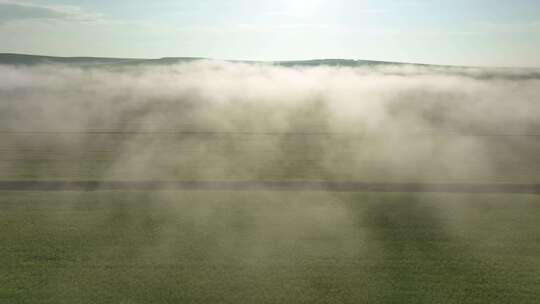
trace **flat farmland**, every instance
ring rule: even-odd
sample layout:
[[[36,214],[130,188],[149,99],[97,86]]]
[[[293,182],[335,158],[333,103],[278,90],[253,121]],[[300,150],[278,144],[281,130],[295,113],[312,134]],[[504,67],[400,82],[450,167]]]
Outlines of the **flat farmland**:
[[[402,133],[377,136],[352,133],[292,132],[248,132],[154,131],[132,131],[120,130],[75,132],[65,131],[0,132],[0,180],[188,180],[226,180],[277,181],[298,180],[327,181],[406,182],[461,182],[534,184],[540,182],[540,136],[530,135],[494,134],[490,135],[474,134],[467,135],[453,134]],[[466,143],[472,142],[482,150],[465,145],[453,146],[455,142]],[[400,143],[409,139],[409,144],[404,148]]]
[[[485,69],[330,60],[288,64],[199,60],[159,60],[160,64],[124,64],[115,61],[79,58],[81,65],[41,56],[36,64],[0,64],[0,303],[432,303],[537,303],[540,296],[540,95],[540,73],[533,69]],[[17,62],[27,57],[14,56]]]
[[[409,302],[480,303],[536,303],[540,295],[540,225],[540,197],[533,195],[287,192],[193,192],[187,191],[15,192],[0,192],[0,260],[0,303],[24,303],[38,301],[42,303],[144,303],[151,302],[174,303],[347,303],[370,302],[398,303]]]

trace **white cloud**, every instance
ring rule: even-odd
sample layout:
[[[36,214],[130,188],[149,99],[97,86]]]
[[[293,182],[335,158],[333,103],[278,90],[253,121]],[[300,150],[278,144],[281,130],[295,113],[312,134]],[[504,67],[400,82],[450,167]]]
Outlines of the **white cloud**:
[[[87,11],[80,7],[69,5],[45,5],[22,1],[4,0],[0,0],[0,21],[26,20],[31,19],[65,20],[69,21],[88,22],[102,21],[103,15],[99,13]]]

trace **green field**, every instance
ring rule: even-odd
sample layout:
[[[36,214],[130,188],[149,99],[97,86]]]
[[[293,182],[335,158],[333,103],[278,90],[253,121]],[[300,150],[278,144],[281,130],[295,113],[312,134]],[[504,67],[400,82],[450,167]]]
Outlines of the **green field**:
[[[297,192],[103,192],[0,192],[0,303],[335,303],[536,303],[540,297],[540,197],[531,195],[401,194]]]
[[[536,303],[540,295],[540,196],[500,194],[358,193],[304,192],[104,191],[90,192],[60,191],[36,192],[0,191],[0,303],[402,303]],[[450,158],[439,153],[451,148],[446,142],[467,142],[468,137],[417,135],[408,137],[410,145],[396,152],[393,138],[364,137],[352,134],[254,133],[132,133],[121,131],[91,133],[5,133],[0,135],[0,181],[175,180],[289,181],[294,180],[347,181],[511,182],[534,183],[540,180],[539,144],[527,138],[478,137],[473,139],[487,155],[467,146],[455,147]]]
[[[468,182],[540,183],[540,142],[534,137],[515,137],[414,134],[378,135],[364,136],[357,134],[326,134],[322,133],[304,134],[296,130],[285,133],[208,133],[196,134],[177,132],[127,132],[121,129],[113,132],[102,132],[0,133],[0,180],[238,180],[309,180],[389,182],[393,181]]]
[[[109,59],[100,64],[92,58],[51,59],[12,55],[0,71],[0,303],[294,303],[538,303],[540,298],[540,196],[523,193],[540,193],[540,75],[536,70],[456,68],[406,65],[375,65],[361,61],[321,61],[272,64],[190,60],[182,63],[168,58],[147,65]],[[185,188],[147,187],[151,185],[193,185]],[[8,65],[27,60],[29,65]],[[49,59],[59,64],[42,65]]]

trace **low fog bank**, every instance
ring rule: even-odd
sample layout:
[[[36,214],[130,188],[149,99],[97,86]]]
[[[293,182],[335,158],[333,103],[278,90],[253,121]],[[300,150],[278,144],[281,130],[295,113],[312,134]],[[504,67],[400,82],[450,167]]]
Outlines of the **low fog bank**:
[[[177,65],[86,68],[64,65],[0,66],[0,181],[43,180],[123,181],[130,180],[269,181],[466,182],[540,183],[540,79],[529,70],[486,70],[413,66],[327,67],[287,67],[271,65],[199,61]],[[532,195],[302,192],[158,191],[36,192],[1,192],[0,219],[5,219],[6,260],[13,264],[13,273],[29,274],[30,296],[56,295],[90,299],[109,294],[120,302],[150,302],[155,298],[222,301],[312,302],[330,300],[355,303],[362,299],[385,302],[406,297],[417,299],[474,299],[533,301],[537,289],[539,197]],[[48,277],[46,284],[41,283],[42,273]]]
[[[0,155],[1,179],[73,179],[304,180],[414,181],[540,182],[540,75],[537,70],[452,68],[408,65],[388,65],[357,67],[286,67],[268,64],[235,63],[201,60],[176,65],[79,67],[66,65],[0,66],[0,129],[2,140]]]

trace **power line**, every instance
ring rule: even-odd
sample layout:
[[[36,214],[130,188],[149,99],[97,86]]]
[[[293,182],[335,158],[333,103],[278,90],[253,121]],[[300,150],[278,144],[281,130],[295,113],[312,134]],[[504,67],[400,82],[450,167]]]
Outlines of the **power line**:
[[[208,136],[217,135],[234,135],[257,136],[325,136],[329,137],[336,136],[345,136],[358,137],[378,135],[377,133],[332,132],[264,132],[242,131],[194,131],[172,130],[140,130],[136,131],[124,130],[123,131],[109,130],[63,131],[58,131],[54,130],[48,131],[22,131],[0,130],[0,134],[9,135],[100,135],[204,135]],[[382,131],[379,135],[414,136],[451,136],[474,137],[540,137],[540,133],[472,133],[450,132],[407,132],[399,133]]]
[[[0,190],[11,191],[89,191],[112,190],[142,190],[147,191],[170,190],[213,191],[312,191],[335,192],[419,192],[452,193],[511,193],[540,194],[540,184],[509,184],[487,183],[393,183],[310,181],[0,181]]]

